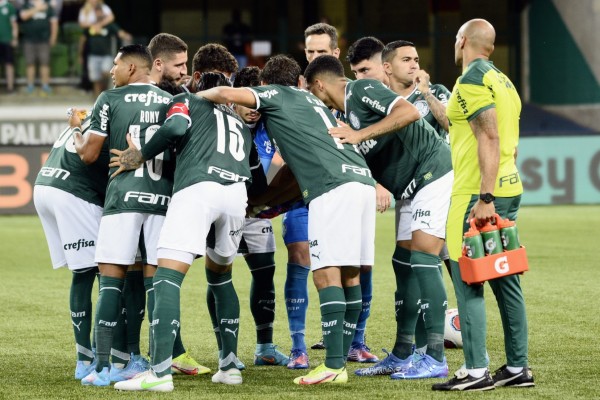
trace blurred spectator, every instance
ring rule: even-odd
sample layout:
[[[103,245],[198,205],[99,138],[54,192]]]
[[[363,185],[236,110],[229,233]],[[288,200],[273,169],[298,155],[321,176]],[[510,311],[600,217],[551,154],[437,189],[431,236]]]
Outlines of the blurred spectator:
[[[246,67],[248,62],[247,47],[250,42],[250,27],[249,27],[241,21],[241,11],[235,8],[232,12],[232,21],[223,27],[223,38],[225,46],[231,54],[233,54],[237,61],[240,69]]]
[[[42,85],[42,95],[47,95],[51,93],[51,89],[49,85],[50,77],[50,53],[51,49],[56,43],[58,31],[58,19],[53,8],[48,0],[25,0],[19,12],[19,16],[22,22],[20,27],[23,45],[24,56],[26,61],[27,93],[32,95],[34,88],[36,62],[39,63],[40,76]]]
[[[102,91],[107,89],[109,79],[117,46],[116,42],[117,38],[126,41],[131,41],[131,35],[118,27],[114,20],[114,15],[110,7],[101,0],[87,0],[83,7],[81,8],[79,16],[79,23],[84,31],[80,44],[80,59],[84,65],[87,65],[87,75],[93,86],[93,93],[96,98]]]
[[[8,0],[0,0],[0,62],[4,64],[8,93],[14,92],[14,80],[15,76],[14,67],[14,49],[17,45],[18,41],[18,27],[16,10],[13,5],[8,2]]]

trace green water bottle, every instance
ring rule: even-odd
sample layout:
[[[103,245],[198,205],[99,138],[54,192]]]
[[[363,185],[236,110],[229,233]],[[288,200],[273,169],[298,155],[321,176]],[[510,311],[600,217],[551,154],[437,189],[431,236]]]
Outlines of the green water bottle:
[[[475,221],[473,218],[470,222],[470,228],[463,236],[463,254],[472,259],[481,258],[485,256],[484,248],[481,234],[477,229],[475,225]]]
[[[497,223],[500,230],[501,239],[504,250],[515,250],[521,247],[520,245],[516,223],[507,219],[500,219]]]
[[[479,229],[483,240],[484,248],[485,253],[489,255],[501,253],[503,250],[500,232],[497,225],[493,225],[489,220],[483,227]]]

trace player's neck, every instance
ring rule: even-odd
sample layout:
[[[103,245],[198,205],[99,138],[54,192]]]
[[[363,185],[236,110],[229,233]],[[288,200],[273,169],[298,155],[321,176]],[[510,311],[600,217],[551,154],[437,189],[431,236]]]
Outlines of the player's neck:
[[[390,89],[397,94],[404,97],[408,97],[414,90],[416,86],[415,82],[408,85],[405,84],[405,83],[397,81],[390,79]]]

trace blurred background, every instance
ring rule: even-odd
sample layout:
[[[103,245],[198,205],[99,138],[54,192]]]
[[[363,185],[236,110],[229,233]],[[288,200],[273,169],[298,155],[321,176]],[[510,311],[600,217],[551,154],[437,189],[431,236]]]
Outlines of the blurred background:
[[[600,203],[600,34],[600,0],[244,0],[105,0],[105,4],[111,8],[119,28],[128,33],[132,42],[146,44],[158,32],[170,32],[188,43],[190,60],[198,47],[211,41],[226,44],[225,27],[233,23],[243,35],[241,51],[249,64],[262,66],[271,54],[285,53],[292,56],[305,67],[303,29],[317,22],[326,22],[336,27],[340,37],[341,59],[345,61],[347,47],[361,36],[375,36],[385,43],[400,39],[414,42],[419,53],[421,68],[429,72],[432,82],[444,84],[450,91],[461,70],[454,65],[454,45],[456,32],[463,23],[472,18],[485,18],[494,25],[497,35],[492,61],[515,82],[524,105],[521,120],[521,139],[518,161],[525,189],[524,204],[561,204]],[[58,40],[51,53],[51,96],[27,95],[23,54],[17,46],[15,57],[15,93],[5,93],[4,65],[0,67],[0,213],[20,213],[33,212],[27,185],[31,185],[49,148],[66,124],[65,110],[69,105],[91,107],[95,99],[81,63],[81,38],[84,32],[77,20],[84,1],[80,0],[47,0],[55,8],[59,23]],[[115,50],[124,40],[117,35],[113,44]],[[18,8],[24,0],[10,2]],[[352,77],[347,65],[347,77]]]

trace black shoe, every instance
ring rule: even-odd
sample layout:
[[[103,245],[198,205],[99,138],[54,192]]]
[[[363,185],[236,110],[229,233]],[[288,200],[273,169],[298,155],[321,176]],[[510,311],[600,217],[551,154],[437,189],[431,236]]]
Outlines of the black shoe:
[[[460,376],[455,375],[455,377],[446,382],[432,385],[432,390],[445,391],[451,391],[455,390],[460,391],[482,391],[495,389],[494,382],[487,370],[483,377],[477,378],[467,374]]]
[[[325,349],[325,344],[324,346],[323,338],[321,338],[320,341],[311,346],[311,349],[317,350],[321,350]]]
[[[525,366],[522,371],[517,373],[512,373],[508,370],[506,365],[504,365],[494,372],[493,379],[495,387],[531,387],[535,386],[534,379],[531,369]]]

